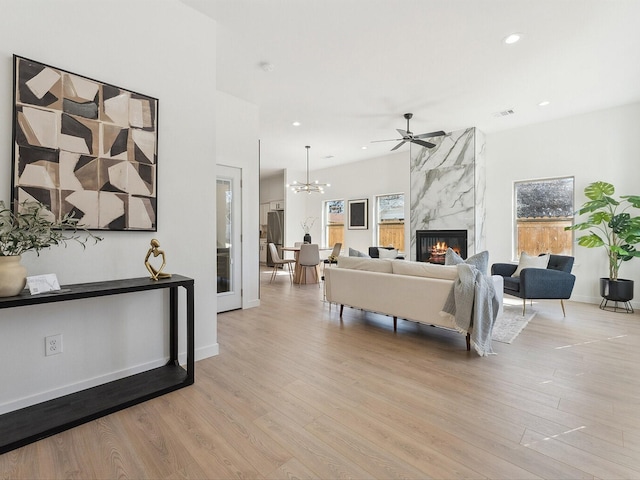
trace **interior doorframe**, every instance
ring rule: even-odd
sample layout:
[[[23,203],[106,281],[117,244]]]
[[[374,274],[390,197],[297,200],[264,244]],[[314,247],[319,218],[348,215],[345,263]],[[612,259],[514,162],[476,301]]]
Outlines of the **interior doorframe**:
[[[216,182],[221,179],[230,181],[232,194],[231,211],[231,290],[228,292],[217,293],[217,313],[243,308],[243,270],[242,265],[243,249],[242,192],[242,168],[217,164]],[[218,218],[218,206],[216,206],[216,225],[219,225]]]

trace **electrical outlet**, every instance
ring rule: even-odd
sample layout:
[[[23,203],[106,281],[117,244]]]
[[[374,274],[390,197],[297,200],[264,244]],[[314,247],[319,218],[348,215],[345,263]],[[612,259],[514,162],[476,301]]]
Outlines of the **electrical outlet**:
[[[51,336],[45,337],[45,355],[47,356],[59,354],[63,352],[62,334],[58,334]]]

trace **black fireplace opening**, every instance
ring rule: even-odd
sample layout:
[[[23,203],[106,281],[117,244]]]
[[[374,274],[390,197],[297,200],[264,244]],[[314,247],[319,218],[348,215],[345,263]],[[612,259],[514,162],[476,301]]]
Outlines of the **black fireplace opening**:
[[[416,233],[416,261],[440,264],[445,264],[445,255],[448,247],[450,248],[463,258],[467,259],[467,230],[418,230]]]

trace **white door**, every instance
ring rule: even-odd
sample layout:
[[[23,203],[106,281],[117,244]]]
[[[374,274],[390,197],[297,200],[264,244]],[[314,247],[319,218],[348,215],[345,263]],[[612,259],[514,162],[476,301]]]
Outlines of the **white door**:
[[[241,169],[233,167],[217,165],[216,197],[217,205],[216,219],[217,263],[217,311],[222,312],[242,308],[242,261],[241,228],[242,224],[241,211]]]

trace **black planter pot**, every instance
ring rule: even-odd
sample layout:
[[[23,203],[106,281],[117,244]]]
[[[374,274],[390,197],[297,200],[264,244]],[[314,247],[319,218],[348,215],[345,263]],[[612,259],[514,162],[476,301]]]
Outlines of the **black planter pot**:
[[[615,306],[608,308],[614,311],[618,311],[618,302],[622,302],[624,306],[619,308],[628,313],[634,313],[630,303],[634,296],[634,281],[632,280],[624,279],[612,280],[608,278],[600,278],[600,294],[603,298],[600,307],[602,309],[607,309],[607,306],[608,301],[615,302]]]
[[[311,238],[310,234],[306,233],[303,238],[304,243],[310,244],[311,242]]]

